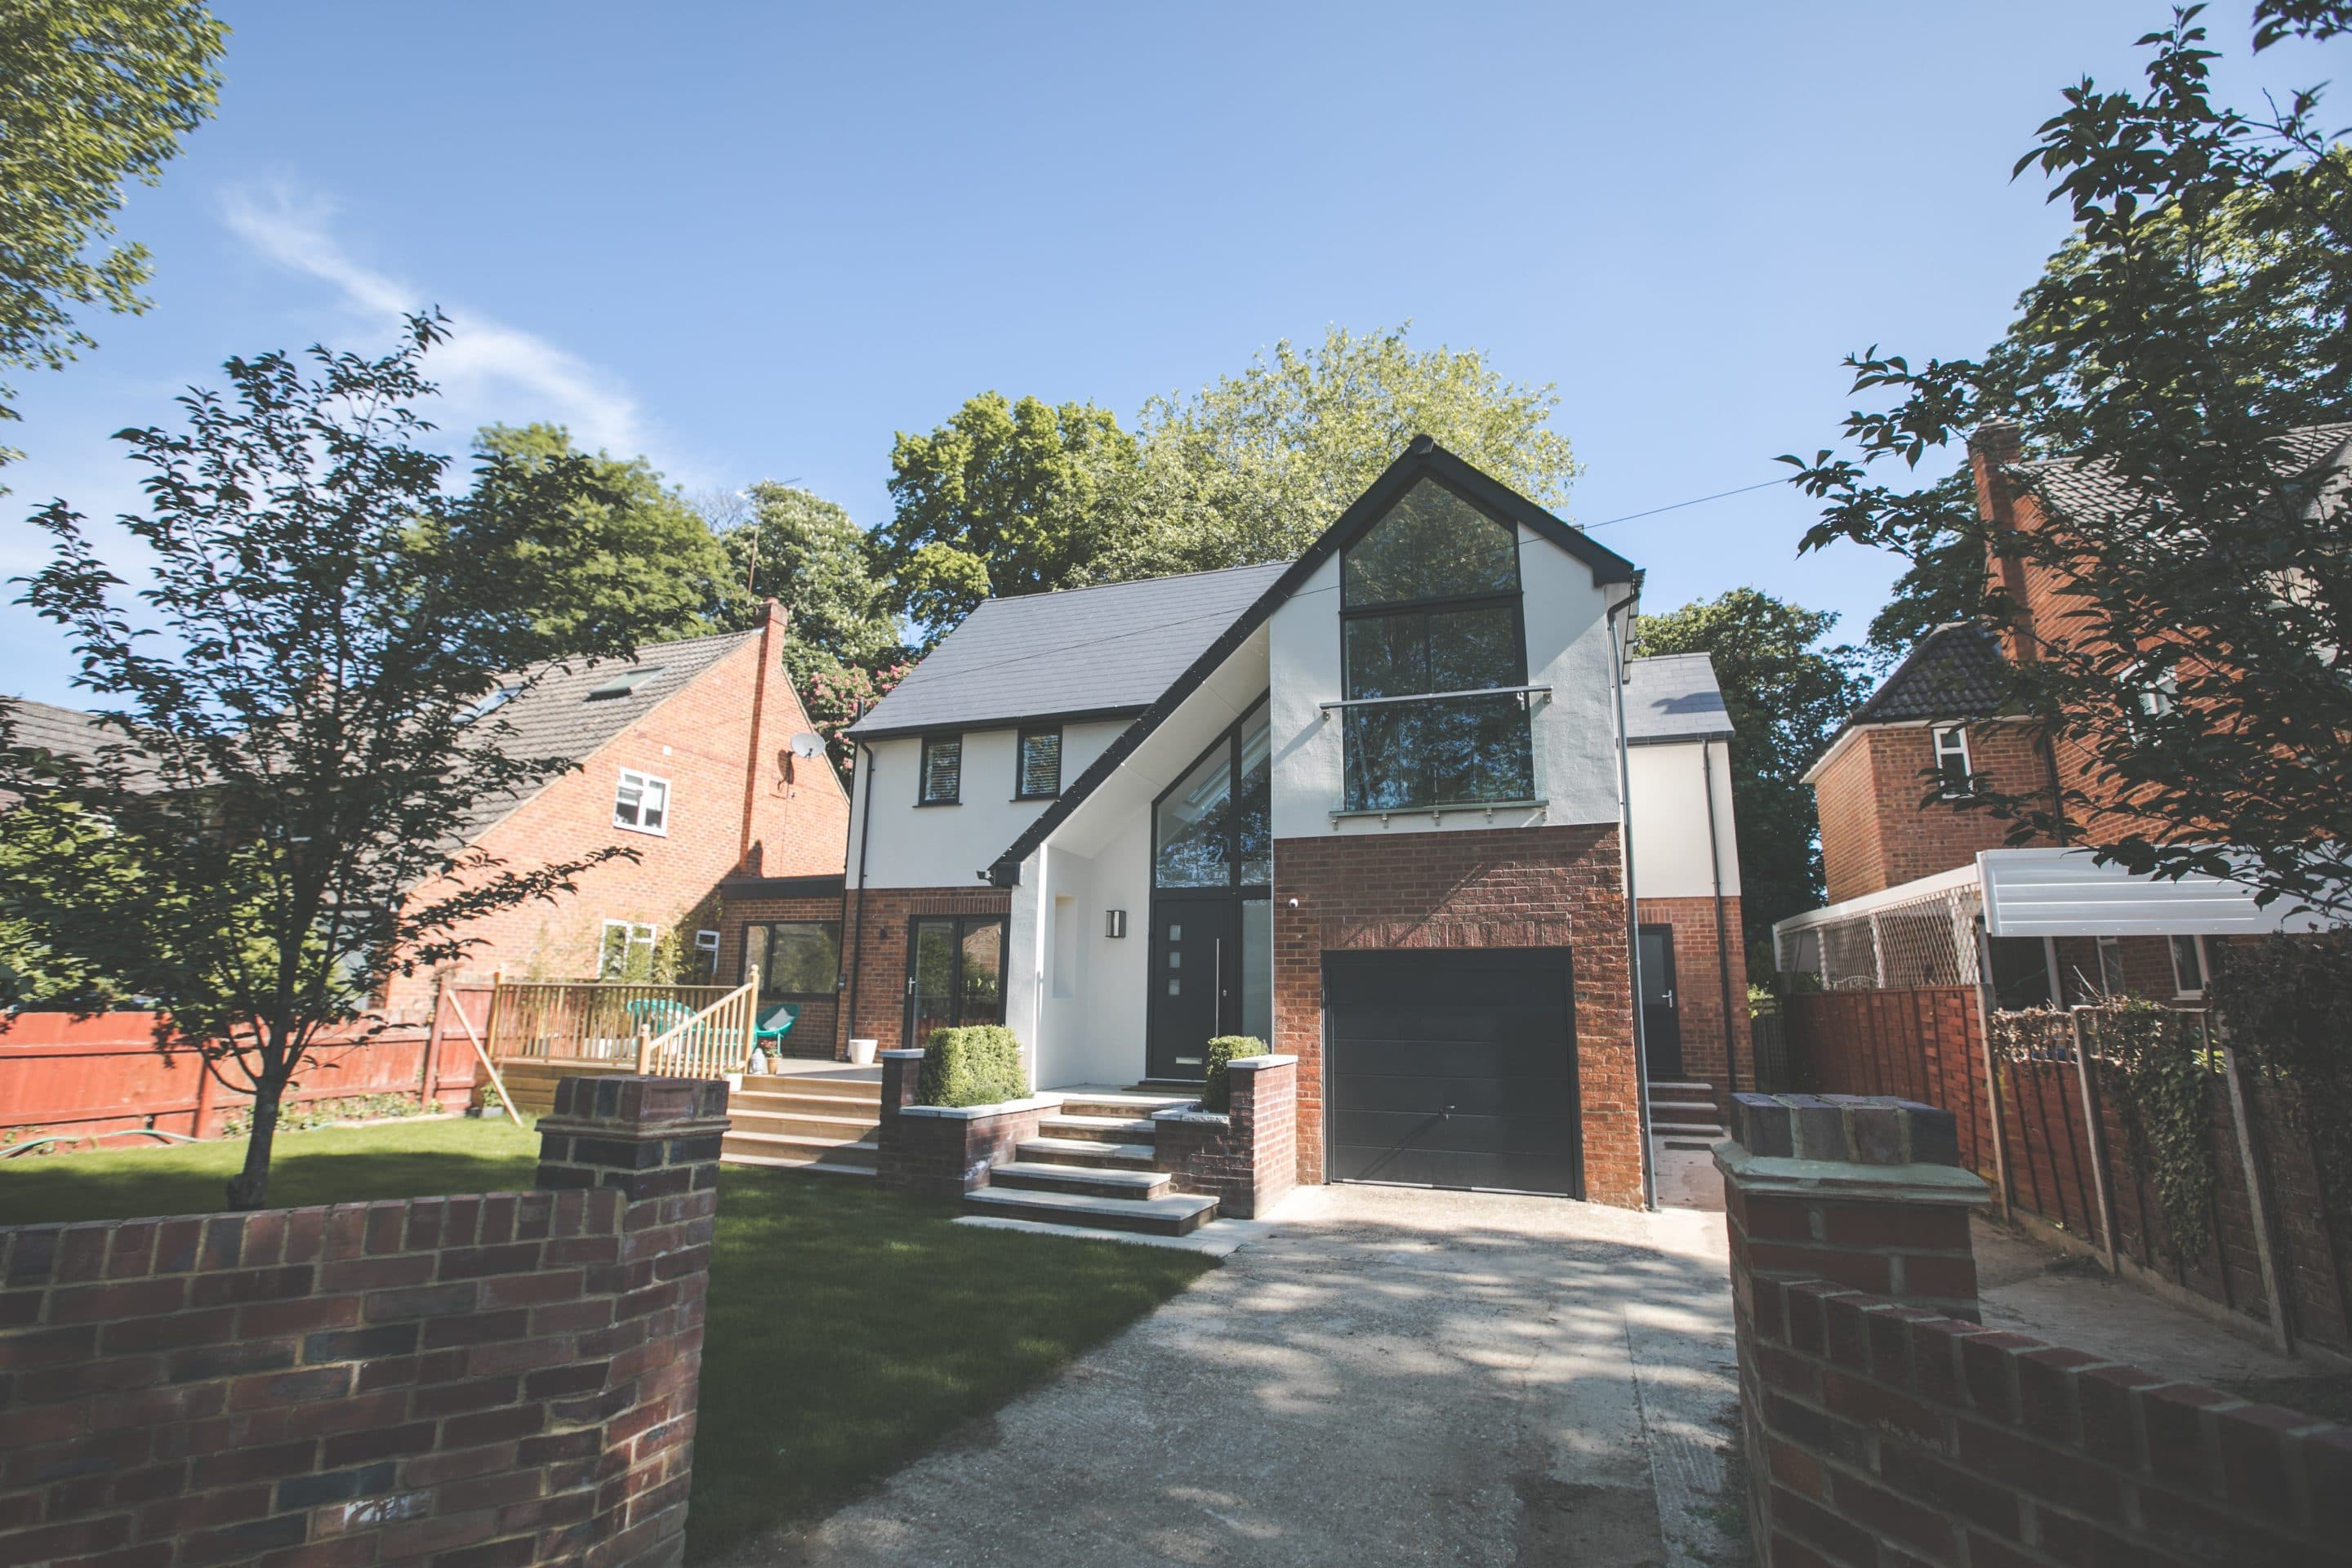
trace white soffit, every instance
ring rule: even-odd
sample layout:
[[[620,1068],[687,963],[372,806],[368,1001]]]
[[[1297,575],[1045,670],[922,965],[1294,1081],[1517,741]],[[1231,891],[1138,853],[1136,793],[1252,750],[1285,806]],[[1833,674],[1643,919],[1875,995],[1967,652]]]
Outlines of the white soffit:
[[[2097,863],[2089,851],[2051,848],[1988,850],[1978,855],[1987,933],[1992,937],[2222,935],[2254,935],[2315,930],[2319,924],[2308,916],[2288,916],[2284,900],[2258,907],[2252,887],[2209,876],[2191,875],[2174,881],[2134,875],[2118,865]]]

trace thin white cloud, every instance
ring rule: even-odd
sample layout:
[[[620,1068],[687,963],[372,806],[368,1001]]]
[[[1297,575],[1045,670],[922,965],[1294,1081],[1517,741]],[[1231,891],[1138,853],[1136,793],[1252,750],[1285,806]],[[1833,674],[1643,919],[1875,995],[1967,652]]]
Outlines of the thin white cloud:
[[[649,451],[637,405],[617,378],[544,340],[478,312],[444,302],[452,328],[450,339],[433,352],[427,369],[453,406],[472,423],[551,421],[566,425],[577,444],[626,457]],[[228,227],[264,258],[331,285],[352,311],[376,323],[436,301],[434,296],[350,257],[330,231],[331,208],[278,185],[267,190],[234,189],[223,197],[223,217]]]

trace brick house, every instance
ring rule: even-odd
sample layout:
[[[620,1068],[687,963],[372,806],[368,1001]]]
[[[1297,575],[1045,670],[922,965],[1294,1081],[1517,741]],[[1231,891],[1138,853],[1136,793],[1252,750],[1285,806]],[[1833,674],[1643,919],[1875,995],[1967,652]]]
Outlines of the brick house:
[[[1976,922],[1983,924],[1994,992],[2003,1006],[2052,1005],[2124,993],[2187,1005],[2201,1001],[2210,972],[2210,942],[2281,929],[2279,916],[2252,907],[2249,889],[2208,877],[2160,882],[2092,865],[2084,847],[2157,826],[2125,809],[2079,745],[2000,709],[2007,664],[2034,658],[2065,635],[2068,585],[2049,564],[1995,548],[1987,567],[2014,613],[2001,629],[1967,621],[1936,627],[1854,712],[1803,777],[1816,791],[1829,905],[1776,926],[1780,968],[1816,974],[1830,984],[1887,986],[1977,977]],[[1978,430],[1969,446],[1979,518],[2005,533],[2062,529],[2067,514],[2116,505],[2119,482],[2098,467],[2072,459],[2021,462],[2018,428],[2000,423]],[[1984,786],[2063,804],[2058,834],[2011,844],[2009,824],[1968,803]],[[2291,461],[2341,469],[2352,462],[2352,423],[2292,432]]]
[[[897,1048],[959,1022],[1003,1022],[1019,1037],[1038,1087],[1198,1084],[1211,1037],[1248,1034],[1297,1058],[1297,1178],[1505,1187],[1639,1205],[1648,1192],[1643,1081],[1708,1073],[1707,1095],[1747,1075],[1738,918],[1724,705],[1706,659],[1627,660],[1622,647],[1640,584],[1631,563],[1422,437],[1296,560],[983,603],[850,732],[859,747],[846,876],[840,1034]],[[803,889],[777,882],[775,909],[793,908]]]
[[[825,758],[797,755],[792,743],[811,723],[780,662],[783,616],[772,602],[761,627],[646,646],[631,663],[553,668],[499,709],[519,752],[577,757],[580,765],[526,796],[487,803],[469,829],[468,843],[519,868],[566,860],[619,842],[637,852],[589,868],[560,900],[525,904],[473,921],[460,933],[478,941],[467,958],[439,972],[451,980],[631,978],[645,975],[667,937],[702,974],[716,976],[728,878],[787,879],[830,887],[835,918],[849,803]],[[394,980],[383,1003],[390,1017],[423,1016],[430,1008],[438,974],[424,971]]]

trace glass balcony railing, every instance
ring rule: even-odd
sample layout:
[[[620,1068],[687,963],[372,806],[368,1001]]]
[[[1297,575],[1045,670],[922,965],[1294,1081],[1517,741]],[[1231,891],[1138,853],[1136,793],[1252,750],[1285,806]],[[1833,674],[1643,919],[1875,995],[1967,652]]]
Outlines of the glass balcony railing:
[[[1428,810],[1538,803],[1532,712],[1549,687],[1521,687],[1357,700],[1323,704],[1327,711],[1338,711],[1343,727],[1343,812],[1371,812]]]

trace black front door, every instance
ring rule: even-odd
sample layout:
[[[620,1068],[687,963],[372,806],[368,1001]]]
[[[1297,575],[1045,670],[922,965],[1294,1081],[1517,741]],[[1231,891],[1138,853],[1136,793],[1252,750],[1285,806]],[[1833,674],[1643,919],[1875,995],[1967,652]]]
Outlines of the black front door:
[[[1003,1022],[1003,977],[1007,921],[1002,915],[980,916],[919,916],[911,921],[905,1045],[919,1049],[935,1029],[962,1025]]]
[[[1227,896],[1155,900],[1150,954],[1147,1074],[1150,1079],[1199,1081],[1204,1077],[1206,1041],[1233,1030],[1243,960],[1238,902]]]
[[[1638,931],[1643,1031],[1647,1072],[1653,1079],[1676,1082],[1682,1076],[1682,1039],[1679,1019],[1673,927],[1662,925],[1644,925]]]
[[[1564,949],[1335,952],[1324,954],[1331,1178],[1580,1195],[1580,1153],[1570,953]]]

